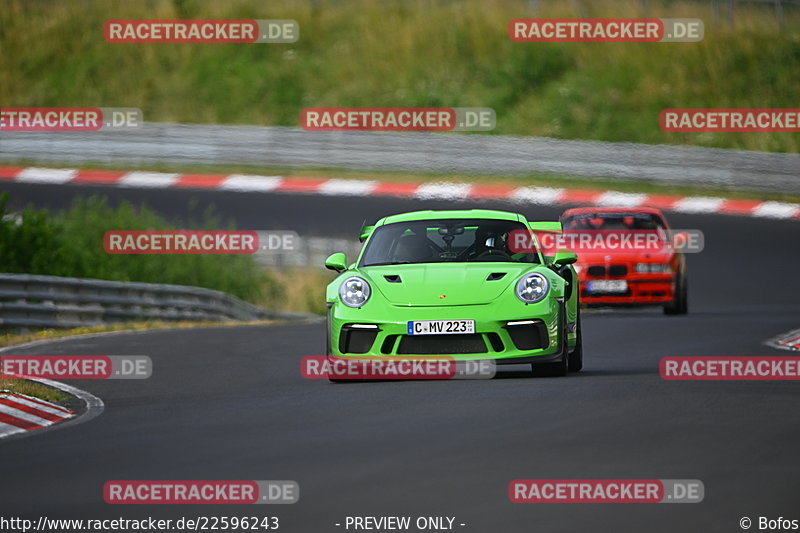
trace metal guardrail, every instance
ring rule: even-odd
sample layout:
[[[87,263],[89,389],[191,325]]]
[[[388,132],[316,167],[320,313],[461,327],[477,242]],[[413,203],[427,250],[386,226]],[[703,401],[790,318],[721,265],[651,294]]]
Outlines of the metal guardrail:
[[[112,281],[23,274],[0,274],[0,328],[68,328],[150,320],[171,321],[244,321],[277,318],[311,318],[311,314],[268,311],[222,292],[198,287],[175,285]]]
[[[259,264],[272,267],[283,268],[301,267],[305,268],[312,267],[318,269],[322,268],[327,257],[336,252],[342,252],[346,254],[348,261],[355,261],[363,245],[356,239],[352,239],[317,237],[301,237],[297,242],[295,249],[287,251],[258,251],[254,254],[254,258]]]
[[[367,170],[390,170],[515,176],[539,172],[580,176],[618,178],[637,181],[697,185],[713,185],[739,189],[800,192],[800,155],[680,146],[559,140],[546,138],[442,133],[316,132],[284,127],[233,126],[145,123],[141,128],[92,132],[0,132],[0,161],[35,161],[41,163],[80,164],[107,163],[124,166],[146,164],[211,164],[314,168],[341,168]]]

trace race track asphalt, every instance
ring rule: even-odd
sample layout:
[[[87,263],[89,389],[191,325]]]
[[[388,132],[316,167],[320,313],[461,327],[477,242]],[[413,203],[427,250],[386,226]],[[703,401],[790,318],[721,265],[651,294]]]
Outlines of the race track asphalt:
[[[334,384],[301,378],[299,358],[324,351],[324,324],[316,323],[144,332],[71,339],[14,351],[19,354],[150,355],[155,367],[150,380],[69,382],[104,399],[106,411],[91,422],[0,444],[0,516],[85,518],[278,515],[282,531],[343,531],[344,517],[372,515],[455,516],[458,530],[477,532],[588,531],[738,531],[741,516],[799,518],[800,466],[796,450],[799,439],[797,382],[669,382],[658,377],[658,361],[665,356],[736,355],[789,355],[763,345],[765,339],[797,327],[800,316],[800,223],[724,216],[670,214],[673,227],[703,229],[707,249],[689,257],[690,315],[669,318],[657,310],[602,310],[584,314],[585,371],[565,378],[531,378],[526,367],[507,367],[494,380]],[[495,207],[521,211],[529,218],[555,219],[560,210],[540,206],[415,200],[180,191],[127,191],[69,186],[0,184],[11,193],[12,203],[63,208],[73,195],[101,191],[113,200],[143,201],[180,221],[212,204],[220,215],[234,219],[241,229],[286,228],[304,235],[355,235],[363,220],[414,209],[453,207]],[[117,479],[290,479],[300,482],[300,502],[289,506],[109,506],[102,501],[102,483]],[[509,481],[519,478],[701,479],[705,485],[705,500],[698,504],[511,504],[506,493]]]

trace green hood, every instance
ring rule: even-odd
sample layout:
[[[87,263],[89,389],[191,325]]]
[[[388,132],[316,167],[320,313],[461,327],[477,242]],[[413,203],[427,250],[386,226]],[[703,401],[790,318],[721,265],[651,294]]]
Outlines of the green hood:
[[[498,297],[521,277],[523,273],[529,271],[534,265],[526,263],[510,263],[477,262],[473,263],[436,263],[366,267],[361,269],[370,279],[373,288],[380,292],[391,304],[403,306],[446,306],[487,304]],[[500,280],[488,281],[489,274],[506,273]],[[401,281],[388,281],[385,276],[399,276]]]

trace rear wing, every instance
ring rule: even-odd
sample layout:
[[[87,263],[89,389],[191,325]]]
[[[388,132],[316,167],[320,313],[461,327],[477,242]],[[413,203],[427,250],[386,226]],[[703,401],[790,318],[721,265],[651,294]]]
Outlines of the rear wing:
[[[359,238],[359,242],[364,243],[367,239],[371,235],[375,228],[375,225],[363,225],[360,231]]]
[[[528,222],[528,226],[535,234],[550,233],[559,234],[563,233],[563,227],[560,221],[538,221],[536,222]],[[555,256],[553,255],[547,255],[543,249],[542,254],[547,263],[553,263]],[[542,240],[538,237],[537,235],[537,240]]]
[[[537,222],[528,222],[529,228],[535,232],[545,232],[562,233],[563,229],[562,225],[560,221],[539,221]]]

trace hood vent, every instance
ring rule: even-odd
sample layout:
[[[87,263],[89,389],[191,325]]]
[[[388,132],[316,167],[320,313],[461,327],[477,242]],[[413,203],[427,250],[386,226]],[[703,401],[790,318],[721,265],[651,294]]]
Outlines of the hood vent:
[[[388,283],[402,283],[402,281],[399,275],[385,275],[384,277]]]
[[[494,281],[502,279],[502,278],[507,274],[503,272],[500,272],[496,273],[490,273],[486,279],[488,281]]]

